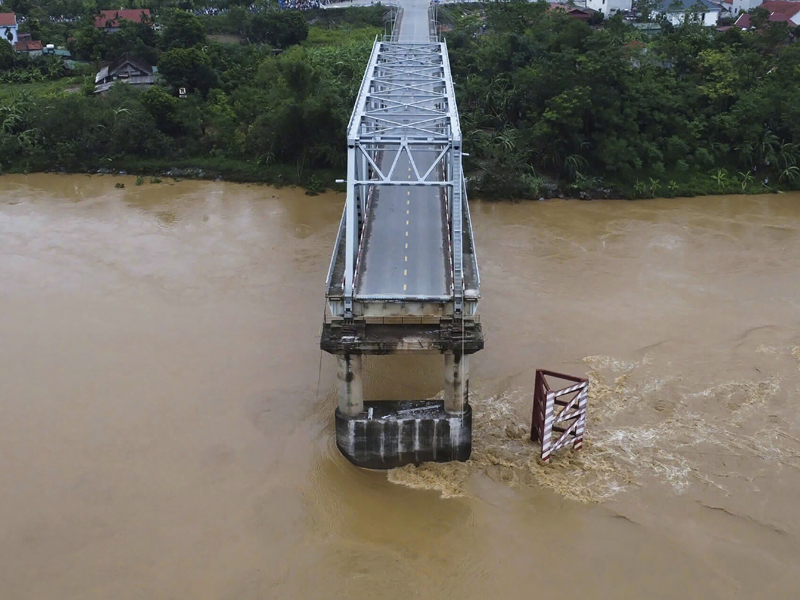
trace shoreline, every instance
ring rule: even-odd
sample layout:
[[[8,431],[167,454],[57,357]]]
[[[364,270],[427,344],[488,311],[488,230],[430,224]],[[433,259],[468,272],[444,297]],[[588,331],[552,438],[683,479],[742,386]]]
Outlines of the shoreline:
[[[272,171],[277,176],[273,179],[224,177],[219,173],[225,169],[206,169],[199,167],[174,167],[157,171],[133,171],[110,169],[102,169],[79,171],[53,170],[41,171],[4,171],[0,176],[27,176],[45,175],[68,176],[84,175],[88,177],[118,177],[135,178],[132,185],[138,187],[146,184],[175,183],[185,180],[229,183],[241,185],[257,185],[271,187],[275,189],[288,188],[300,189],[308,196],[314,196],[326,193],[346,193],[344,184],[331,183],[325,176],[328,172],[320,170],[309,170],[306,180],[315,180],[312,186],[307,185],[292,177],[280,177],[287,169],[287,165],[274,165]],[[472,200],[477,200],[488,203],[506,203],[517,204],[550,200],[605,201],[638,201],[726,196],[744,196],[775,195],[791,193],[800,193],[798,190],[786,189],[737,190],[727,189],[716,192],[689,194],[659,195],[644,197],[635,197],[625,196],[620,189],[612,188],[599,188],[595,190],[576,192],[563,191],[558,188],[552,188],[538,198],[502,198],[482,196],[475,193],[470,194]],[[123,182],[120,188],[125,189],[128,182]]]

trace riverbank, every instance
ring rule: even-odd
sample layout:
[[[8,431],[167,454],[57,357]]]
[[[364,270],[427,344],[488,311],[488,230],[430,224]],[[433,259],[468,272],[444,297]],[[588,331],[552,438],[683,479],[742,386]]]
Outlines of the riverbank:
[[[315,195],[328,190],[339,192],[344,191],[344,185],[334,183],[341,173],[332,169],[305,169],[299,173],[295,166],[283,164],[267,165],[231,159],[209,159],[189,159],[174,161],[138,159],[116,162],[107,167],[78,169],[70,171],[65,169],[34,171],[28,171],[20,168],[10,169],[4,174],[13,175],[34,175],[38,174],[136,176],[141,180],[139,184],[161,178],[221,181],[232,183],[255,183],[277,187],[292,186],[302,187],[307,195]]]
[[[299,172],[296,166],[285,164],[261,164],[239,160],[222,158],[190,159],[171,161],[134,158],[117,162],[108,167],[79,169],[71,171],[65,169],[34,171],[30,172],[20,168],[10,169],[3,174],[34,175],[38,173],[47,174],[126,175],[139,176],[141,184],[155,179],[164,178],[263,184],[276,187],[295,186],[303,189],[307,195],[315,195],[328,191],[344,193],[346,189],[344,184],[335,182],[344,175],[337,169],[304,169]],[[797,191],[787,187],[769,186],[762,183],[743,186],[738,181],[718,183],[713,181],[692,183],[678,186],[651,185],[641,190],[618,187],[598,187],[582,189],[571,186],[560,187],[553,183],[543,183],[536,193],[527,197],[497,198],[494,194],[482,194],[470,186],[471,177],[467,176],[469,197],[490,202],[520,202],[558,199],[587,201],[604,200],[649,200],[663,198],[687,198],[709,196],[775,194],[791,193]]]

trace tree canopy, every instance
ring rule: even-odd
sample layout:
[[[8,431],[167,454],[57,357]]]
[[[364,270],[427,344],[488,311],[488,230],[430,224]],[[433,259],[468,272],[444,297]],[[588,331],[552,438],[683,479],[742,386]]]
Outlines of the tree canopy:
[[[765,181],[790,186],[800,182],[795,164],[800,158],[800,46],[792,43],[785,26],[754,33],[731,29],[723,33],[689,22],[652,39],[643,38],[636,29],[615,16],[596,29],[559,11],[550,11],[546,3],[509,2],[459,9],[464,15],[481,9],[486,19],[469,26],[469,20],[451,13],[450,20],[458,21],[448,40],[462,124],[471,153],[468,167],[477,174],[475,181],[485,194],[504,196],[537,196],[546,178],[564,186],[590,187],[617,186],[648,196],[671,187],[693,191],[713,191],[717,181]]]

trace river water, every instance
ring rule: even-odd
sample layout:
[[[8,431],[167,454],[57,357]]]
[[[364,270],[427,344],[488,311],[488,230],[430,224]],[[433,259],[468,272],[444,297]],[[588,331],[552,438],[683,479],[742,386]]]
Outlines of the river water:
[[[800,194],[643,201],[472,203],[484,293],[481,309],[488,344],[471,362],[476,447],[472,462],[384,472],[358,471],[338,455],[334,445],[335,364],[317,348],[325,277],[343,201],[341,194],[308,197],[298,190],[192,181],[134,184],[134,178],[39,175],[0,177],[0,597],[10,599],[184,599],[346,598],[350,599],[590,597],[602,600],[657,598],[796,598],[800,577],[800,412]],[[592,377],[586,446],[542,468],[528,441],[533,376],[536,366]],[[367,361],[367,398],[428,398],[440,392],[441,364],[432,358],[394,357]]]

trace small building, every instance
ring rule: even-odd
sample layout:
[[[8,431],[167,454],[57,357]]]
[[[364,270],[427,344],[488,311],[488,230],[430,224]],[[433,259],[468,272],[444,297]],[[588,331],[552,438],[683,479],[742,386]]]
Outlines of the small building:
[[[157,75],[154,71],[154,68],[145,62],[126,53],[119,59],[100,69],[95,78],[95,94],[101,94],[106,92],[118,81],[143,88],[149,88],[157,82]]]
[[[676,26],[688,21],[693,21],[698,22],[708,27],[716,27],[720,13],[720,7],[709,0],[663,0],[657,7],[652,15],[655,17],[662,16],[668,21]]]
[[[749,10],[760,7],[766,10],[769,13],[768,22],[786,22],[791,27],[800,25],[800,1],[778,0],[769,0],[763,3],[756,0],[751,0],[752,5],[748,8],[742,8],[742,11]],[[742,29],[751,29],[751,15],[745,13],[740,15],[734,25]]]
[[[555,3],[549,3],[549,10],[560,10],[565,12],[569,16],[574,19],[587,22],[591,19],[595,11],[589,8],[583,8],[567,4]]]
[[[30,33],[22,33],[18,35],[18,40],[14,45],[15,51],[19,53],[25,53],[31,56],[34,56],[42,54],[43,48],[41,41],[32,39]]]
[[[95,28],[102,29],[107,32],[115,32],[119,30],[120,21],[129,21],[135,23],[151,23],[152,21],[149,9],[120,9],[118,10],[102,10],[95,18],[94,24]]]
[[[641,23],[632,23],[633,27],[645,35],[649,37],[653,37],[661,33],[661,27],[659,23],[653,22],[645,22]]]
[[[618,12],[627,13],[632,10],[632,0],[586,0],[586,7],[603,13],[604,17],[608,17]]]
[[[11,12],[12,13],[0,13],[0,36],[14,47],[18,41],[18,28],[15,13]]]
[[[61,48],[57,48],[52,44],[47,44],[42,50],[43,55],[55,56],[60,57],[65,60],[70,60],[72,57],[70,51],[66,49]]]

